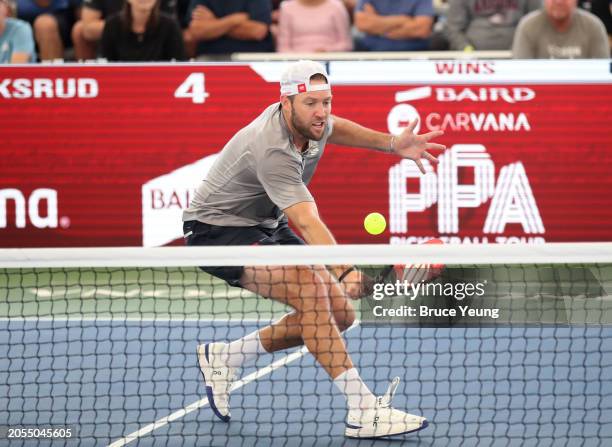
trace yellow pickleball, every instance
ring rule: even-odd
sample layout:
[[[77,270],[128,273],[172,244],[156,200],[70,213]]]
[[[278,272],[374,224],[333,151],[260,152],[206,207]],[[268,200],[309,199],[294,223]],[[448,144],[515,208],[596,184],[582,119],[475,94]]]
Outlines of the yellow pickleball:
[[[384,216],[378,212],[374,212],[367,215],[364,220],[364,227],[366,231],[370,234],[375,235],[381,234],[385,230],[386,226],[386,220]]]

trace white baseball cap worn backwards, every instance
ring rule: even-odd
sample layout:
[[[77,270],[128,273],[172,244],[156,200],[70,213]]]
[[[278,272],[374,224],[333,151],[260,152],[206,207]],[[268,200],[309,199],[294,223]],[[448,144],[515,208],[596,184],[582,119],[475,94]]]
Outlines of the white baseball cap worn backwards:
[[[303,92],[314,91],[330,90],[331,86],[328,75],[324,66],[317,62],[309,60],[301,60],[288,66],[286,70],[282,73],[280,83],[280,89],[281,95],[289,96],[298,94]],[[321,74],[327,79],[327,83],[310,85],[310,78],[316,74]]]

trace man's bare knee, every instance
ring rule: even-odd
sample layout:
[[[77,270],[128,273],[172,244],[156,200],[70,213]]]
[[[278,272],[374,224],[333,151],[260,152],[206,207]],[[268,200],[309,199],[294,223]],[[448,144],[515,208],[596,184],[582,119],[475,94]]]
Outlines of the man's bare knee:
[[[337,325],[340,331],[344,331],[354,324],[356,318],[354,309],[352,307],[347,309],[343,311],[338,311],[334,312],[334,317]]]
[[[356,317],[354,308],[352,303],[349,299],[345,298],[337,298],[332,301],[334,318],[339,329],[343,331],[349,328],[355,321]]]
[[[291,306],[298,312],[302,313],[317,308],[321,310],[325,309],[329,312],[330,306],[327,288],[323,279],[311,268],[307,266],[295,266],[293,267],[246,267],[240,281],[243,287],[256,293]]]
[[[291,300],[290,304],[300,313],[314,311],[326,313],[331,313],[331,306],[327,292],[327,288],[322,279],[314,270],[308,267],[297,266],[296,270],[297,280],[290,283],[288,292],[291,296]]]

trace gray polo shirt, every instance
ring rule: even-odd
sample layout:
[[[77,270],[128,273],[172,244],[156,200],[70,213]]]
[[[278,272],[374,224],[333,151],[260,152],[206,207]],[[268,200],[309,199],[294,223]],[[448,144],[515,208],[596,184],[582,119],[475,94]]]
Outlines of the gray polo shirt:
[[[550,59],[609,58],[610,54],[608,39],[604,25],[599,18],[588,12],[578,8],[574,10],[569,29],[564,32],[559,32],[553,27],[544,10],[534,11],[523,18],[517,28],[512,48],[513,58],[518,59]]]
[[[300,153],[291,142],[290,133],[280,109],[280,103],[275,103],[268,107],[251,123],[239,131],[235,135],[225,146],[212,166],[207,176],[199,186],[189,207],[183,213],[183,221],[196,220],[210,224],[222,226],[254,226],[259,225],[269,228],[275,228],[284,216],[282,210],[300,202],[314,200],[307,187],[313,175],[319,160],[323,154],[327,139],[332,132],[333,120],[329,118],[323,138],[319,141],[309,141],[309,147],[304,153]]]

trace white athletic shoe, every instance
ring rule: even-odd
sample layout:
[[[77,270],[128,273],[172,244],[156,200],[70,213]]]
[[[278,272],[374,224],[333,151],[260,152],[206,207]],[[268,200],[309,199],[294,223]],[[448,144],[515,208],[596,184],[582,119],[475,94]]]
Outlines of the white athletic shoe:
[[[220,360],[220,354],[223,347],[223,343],[211,343],[198,345],[197,352],[199,366],[203,376],[207,395],[210,406],[216,416],[224,422],[229,422],[231,415],[229,409],[229,402],[230,390],[236,374],[236,369],[227,365]]]
[[[377,438],[412,433],[428,427],[428,421],[423,417],[414,415],[391,408],[391,401],[399,382],[399,378],[395,377],[391,383],[385,395],[378,397],[376,407],[372,409],[349,411],[346,423],[345,436],[352,438]]]

